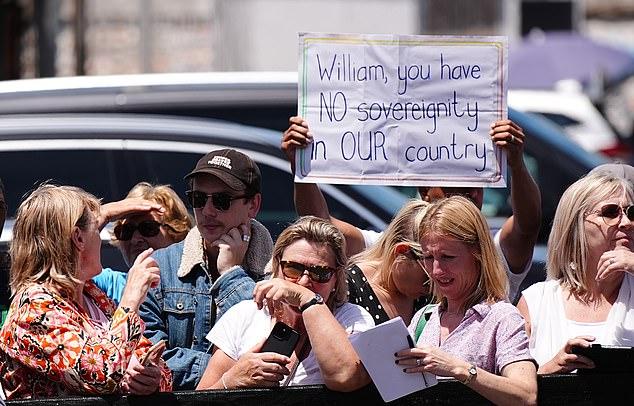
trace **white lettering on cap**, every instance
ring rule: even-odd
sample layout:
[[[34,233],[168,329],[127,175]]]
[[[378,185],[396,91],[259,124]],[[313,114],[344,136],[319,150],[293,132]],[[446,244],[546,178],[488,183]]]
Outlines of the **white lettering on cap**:
[[[226,157],[218,156],[214,156],[211,160],[207,162],[209,166],[210,165],[215,165],[224,167],[230,170],[232,169],[231,163],[231,159]]]

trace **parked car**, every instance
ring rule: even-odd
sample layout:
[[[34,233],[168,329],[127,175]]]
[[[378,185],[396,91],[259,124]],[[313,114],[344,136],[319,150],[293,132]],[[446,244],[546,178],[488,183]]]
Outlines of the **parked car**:
[[[508,106],[521,111],[540,114],[560,126],[573,141],[588,151],[600,153],[612,159],[618,159],[624,161],[631,161],[633,152],[630,146],[622,140],[595,106],[587,95],[579,91],[573,90],[531,90],[513,89],[508,91]]]
[[[232,147],[250,155],[260,166],[263,179],[263,205],[258,218],[276,237],[287,224],[296,218],[293,201],[293,183],[288,163],[279,148],[281,132],[215,120],[177,117],[110,114],[81,114],[9,115],[0,117],[0,170],[5,186],[9,217],[13,216],[23,195],[38,183],[49,179],[59,183],[79,186],[108,202],[123,198],[134,184],[142,180],[172,185],[180,196],[184,199],[186,186],[182,176],[188,173],[202,155],[214,149]],[[325,185],[323,189],[334,215],[366,228],[383,229],[405,200],[405,196],[387,186]],[[119,254],[106,247],[104,264],[121,264]],[[9,220],[1,239],[6,242],[11,238]],[[105,243],[109,240],[109,234],[105,231],[102,236]]]
[[[98,113],[135,113],[214,118],[281,131],[287,126],[288,118],[297,113],[297,72],[211,72],[207,73],[178,73],[66,77],[0,81],[0,115],[11,114],[38,114],[87,112]]]

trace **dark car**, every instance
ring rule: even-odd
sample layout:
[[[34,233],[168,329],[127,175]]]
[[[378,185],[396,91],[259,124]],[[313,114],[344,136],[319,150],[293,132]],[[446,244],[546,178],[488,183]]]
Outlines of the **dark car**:
[[[212,72],[71,77],[23,80],[0,82],[0,119],[5,115],[24,115],[80,112],[167,115],[221,119],[244,124],[272,129],[280,134],[287,126],[288,118],[297,113],[297,72]],[[527,135],[526,162],[542,192],[544,217],[540,241],[545,242],[556,205],[563,190],[575,180],[606,159],[583,150],[567,138],[561,128],[537,115],[525,113],[509,108],[509,117],[523,127]],[[511,215],[506,189],[488,189],[484,212],[495,224],[496,218]]]
[[[261,168],[263,181],[263,205],[257,218],[269,229],[274,237],[296,217],[293,200],[293,182],[288,163],[279,148],[280,132],[215,120],[177,117],[110,114],[48,114],[44,115],[9,115],[0,117],[0,172],[5,185],[8,216],[12,217],[24,194],[43,181],[80,186],[107,202],[122,199],[131,187],[140,181],[170,184],[183,199],[186,186],[183,177],[193,168],[200,157],[211,150],[229,147],[237,149],[251,156]],[[333,215],[364,227],[378,230],[383,229],[407,197],[388,186],[324,185],[324,191]],[[104,265],[122,265],[118,254],[105,251]],[[12,222],[8,221],[2,236],[3,242],[11,239],[10,229]],[[101,234],[105,242],[109,239],[108,232]]]

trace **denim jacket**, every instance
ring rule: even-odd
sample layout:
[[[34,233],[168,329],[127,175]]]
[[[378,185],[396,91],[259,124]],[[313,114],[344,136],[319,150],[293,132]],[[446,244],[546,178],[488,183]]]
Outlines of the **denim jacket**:
[[[173,390],[190,390],[195,389],[201,378],[211,357],[210,350],[211,344],[206,340],[206,336],[217,320],[232,306],[240,301],[252,299],[255,280],[260,279],[271,256],[273,244],[269,232],[258,222],[252,219],[251,230],[251,239],[243,264],[230,270],[214,281],[210,280],[206,265],[203,259],[202,238],[197,228],[191,229],[184,241],[157,251],[152,255],[159,265],[161,278],[159,287],[149,290],[146,300],[140,307],[140,314],[146,325],[145,336],[155,343],[161,340],[167,340],[167,348],[163,356],[173,374]]]

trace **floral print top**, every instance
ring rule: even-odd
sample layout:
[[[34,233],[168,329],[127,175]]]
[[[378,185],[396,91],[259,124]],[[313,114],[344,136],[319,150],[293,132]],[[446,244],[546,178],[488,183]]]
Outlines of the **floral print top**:
[[[120,307],[115,309],[114,303],[91,281],[86,281],[83,293],[90,297],[110,320],[110,324],[104,328],[101,323],[92,319],[87,312],[77,307],[74,301],[65,298],[43,285],[32,285],[19,292],[11,303],[7,319],[0,333],[0,379],[8,399],[41,398],[65,395],[95,395],[119,393],[119,384],[123,377],[133,353],[140,359],[153,344],[143,336],[144,323],[136,313]],[[162,359],[160,391],[172,391],[172,374]]]

